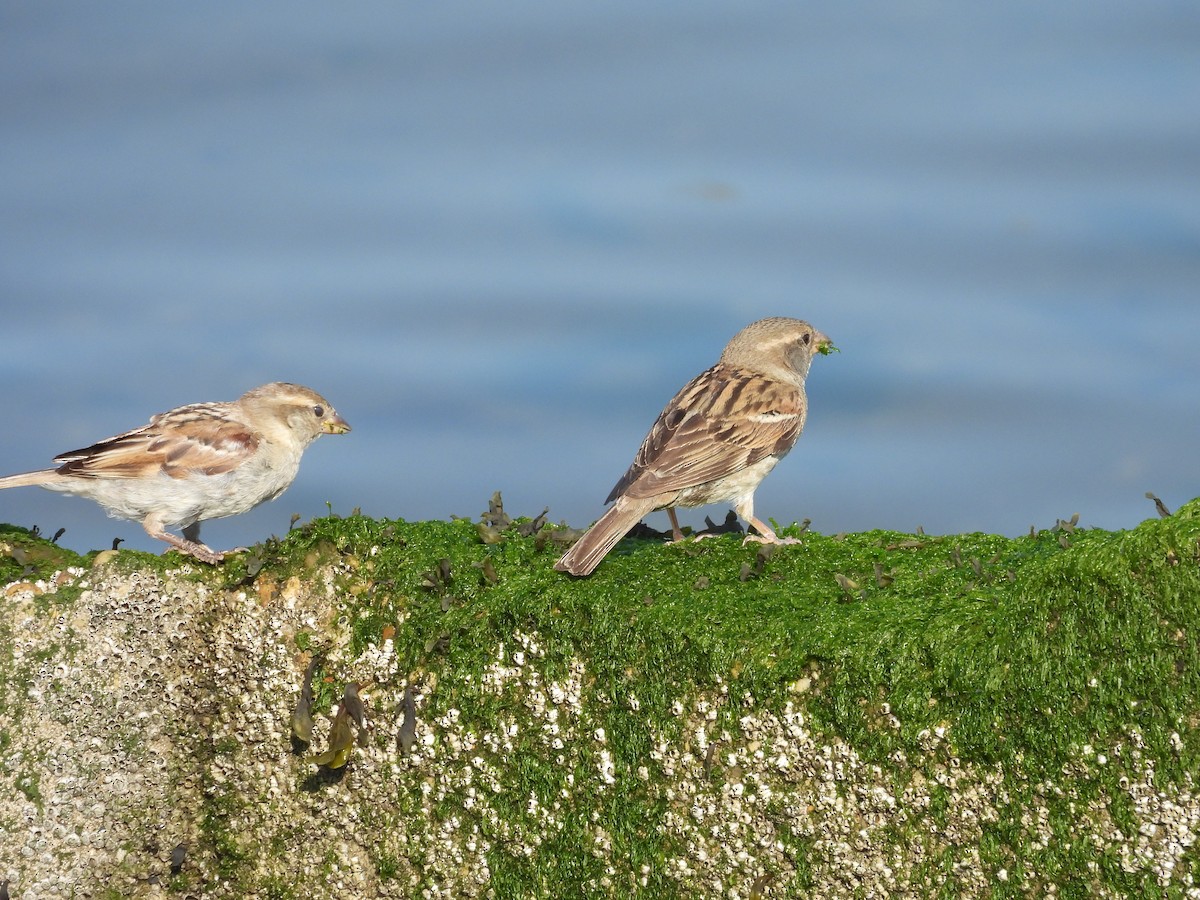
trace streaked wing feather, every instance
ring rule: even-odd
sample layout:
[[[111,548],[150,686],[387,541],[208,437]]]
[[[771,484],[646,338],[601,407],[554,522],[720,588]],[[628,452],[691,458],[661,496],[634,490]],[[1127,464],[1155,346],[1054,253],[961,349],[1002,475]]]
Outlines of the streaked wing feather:
[[[227,404],[196,404],[157,415],[145,426],[101,441],[86,448],[62,454],[54,460],[61,464],[58,473],[80,477],[127,478],[153,475],[157,470],[177,479],[191,473],[215,475],[230,471],[242,463],[258,446],[258,437],[246,426],[225,416]]]
[[[728,476],[773,454],[778,455],[789,451],[803,428],[806,403],[802,391],[753,373],[715,366],[693,379],[668,404],[644,440],[631,466],[609,496],[650,497],[682,490]]]

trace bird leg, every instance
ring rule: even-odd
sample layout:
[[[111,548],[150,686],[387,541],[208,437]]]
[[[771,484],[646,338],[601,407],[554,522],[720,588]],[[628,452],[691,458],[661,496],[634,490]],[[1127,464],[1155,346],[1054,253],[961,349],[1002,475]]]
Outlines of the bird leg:
[[[677,543],[686,539],[678,522],[676,513],[674,507],[668,507],[666,508],[672,527],[672,539],[671,543]],[[706,534],[698,534],[693,536],[692,540],[697,542],[714,536],[712,533]]]
[[[167,543],[184,554],[192,556],[201,561],[214,565],[223,561],[223,554],[213,550],[199,541],[199,522],[183,528],[184,538],[166,531],[163,525],[156,516],[152,515],[142,521],[143,529],[152,537]]]
[[[678,542],[684,540],[684,535],[679,525],[674,507],[668,506],[666,510],[669,517],[672,529],[673,542]]]

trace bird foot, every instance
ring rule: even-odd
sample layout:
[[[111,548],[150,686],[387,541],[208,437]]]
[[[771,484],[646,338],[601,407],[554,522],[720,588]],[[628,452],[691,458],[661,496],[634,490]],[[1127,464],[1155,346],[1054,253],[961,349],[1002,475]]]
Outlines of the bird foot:
[[[792,545],[804,543],[801,539],[793,537],[785,537],[781,538],[773,533],[766,536],[747,534],[743,540],[743,546],[747,543],[751,542],[765,544]]]
[[[681,532],[675,534],[671,537],[665,540],[666,544],[671,545],[683,543],[697,542],[706,538],[715,537],[712,533],[686,535]]]
[[[209,564],[215,565],[222,562],[225,554],[221,552],[213,550],[204,544],[183,539],[169,541],[173,548],[184,554]]]

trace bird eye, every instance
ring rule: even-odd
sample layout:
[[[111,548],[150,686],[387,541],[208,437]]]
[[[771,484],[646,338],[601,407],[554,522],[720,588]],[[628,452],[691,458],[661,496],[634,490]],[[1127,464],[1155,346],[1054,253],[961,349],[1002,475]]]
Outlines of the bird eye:
[[[806,333],[802,336],[802,340],[805,345],[810,344],[812,336],[808,333]]]
[[[325,413],[324,409],[321,405],[317,405],[313,407],[314,415],[319,419],[324,417]]]

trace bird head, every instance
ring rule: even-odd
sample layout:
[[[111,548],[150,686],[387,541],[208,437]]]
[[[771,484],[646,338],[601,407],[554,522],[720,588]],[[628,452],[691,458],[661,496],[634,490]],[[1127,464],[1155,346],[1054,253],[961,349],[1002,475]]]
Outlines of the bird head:
[[[305,444],[309,443],[321,434],[342,434],[351,431],[351,427],[321,395],[304,386],[285,382],[275,382],[254,389],[246,393],[239,401],[246,407],[281,421]]]
[[[721,359],[725,363],[789,381],[803,381],[807,374],[814,354],[827,355],[838,350],[828,337],[803,320],[785,317],[773,317],[756,321],[742,329],[727,345]]]

